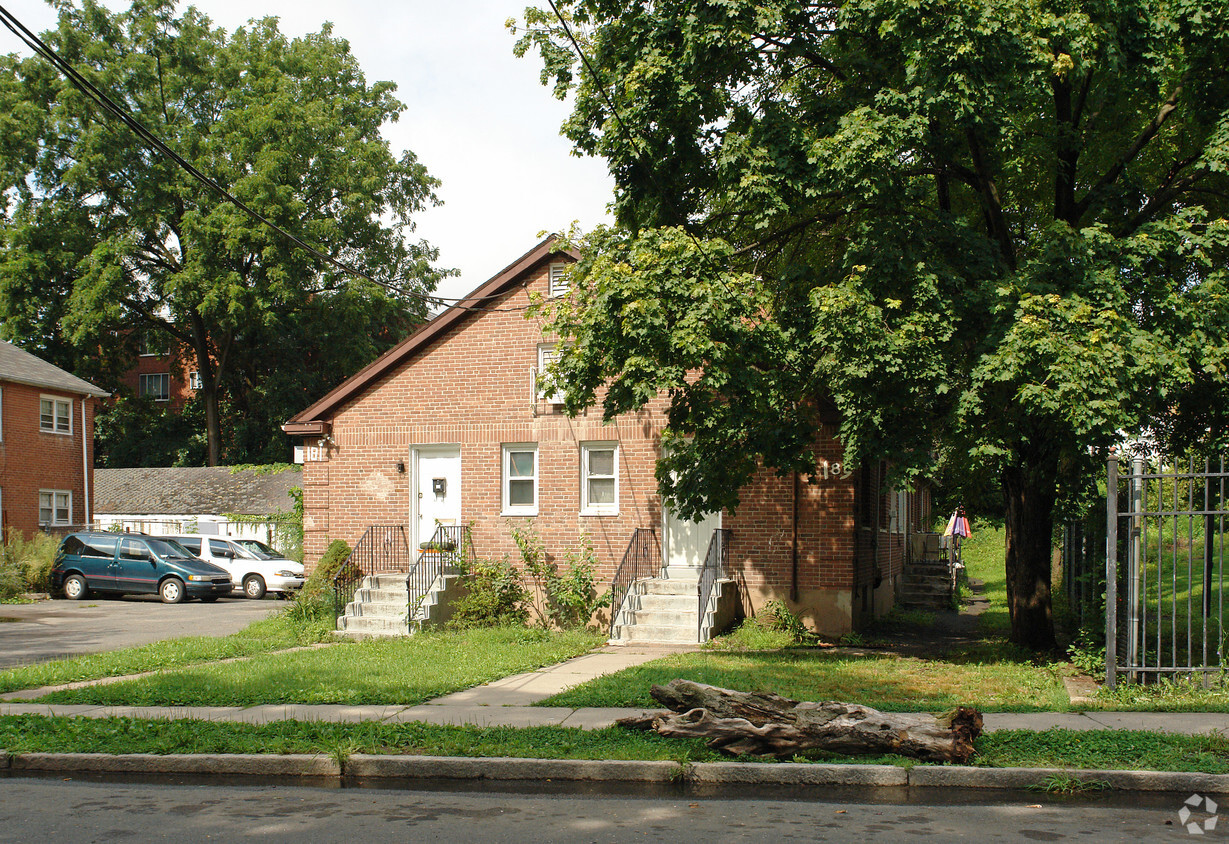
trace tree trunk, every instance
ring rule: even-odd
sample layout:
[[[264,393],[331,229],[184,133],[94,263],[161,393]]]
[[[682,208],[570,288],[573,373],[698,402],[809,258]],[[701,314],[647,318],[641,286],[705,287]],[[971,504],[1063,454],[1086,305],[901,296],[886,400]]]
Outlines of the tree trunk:
[[[194,313],[190,319],[193,350],[196,359],[201,385],[201,397],[204,408],[207,440],[207,466],[218,466],[220,461],[220,418],[218,396],[218,386],[219,376],[212,357],[207,333],[203,320]]]
[[[973,742],[981,732],[982,716],[976,709],[961,707],[945,715],[885,713],[857,704],[834,702],[799,702],[775,695],[734,691],[676,678],[666,686],[652,686],[652,697],[674,711],[618,720],[623,727],[656,731],[666,737],[699,737],[708,739],[708,746],[729,754],[786,758],[807,750],[820,750],[848,755],[900,754],[929,761],[966,762],[973,753]]]
[[[1057,484],[1057,460],[1049,455],[1041,456],[1029,455],[1003,471],[1002,482],[1006,506],[1006,578],[1012,642],[1034,651],[1051,653],[1058,651],[1052,614],[1051,567],[1054,504]]]

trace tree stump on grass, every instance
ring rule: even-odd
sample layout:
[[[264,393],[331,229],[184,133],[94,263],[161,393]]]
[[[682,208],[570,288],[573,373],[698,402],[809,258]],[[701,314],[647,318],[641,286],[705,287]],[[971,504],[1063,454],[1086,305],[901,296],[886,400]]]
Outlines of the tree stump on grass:
[[[862,705],[832,701],[800,702],[776,695],[735,691],[675,678],[666,686],[653,685],[651,696],[673,712],[620,719],[617,723],[628,728],[651,730],[668,737],[696,737],[708,739],[708,746],[732,755],[785,758],[811,749],[850,755],[900,754],[927,761],[966,762],[973,753],[973,741],[982,733],[982,714],[974,708],[961,707],[939,716],[923,713],[885,713]]]

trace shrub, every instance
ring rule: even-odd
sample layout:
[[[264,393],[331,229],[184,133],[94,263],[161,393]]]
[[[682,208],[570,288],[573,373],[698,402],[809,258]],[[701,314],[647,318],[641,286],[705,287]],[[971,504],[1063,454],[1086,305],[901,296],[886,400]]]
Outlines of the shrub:
[[[792,612],[783,600],[776,599],[766,602],[762,610],[756,618],[756,622],[767,630],[787,633],[796,644],[815,639],[796,613]]]
[[[521,573],[507,560],[488,560],[478,559],[465,573],[468,592],[453,604],[453,614],[446,626],[456,629],[478,627],[524,625],[528,617],[527,605],[531,597],[524,586]]]
[[[563,629],[587,626],[597,609],[611,605],[610,592],[599,595],[596,588],[595,572],[598,562],[587,535],[581,534],[581,546],[579,551],[565,551],[566,566],[561,574],[556,564],[549,561],[540,538],[531,522],[522,527],[513,525],[510,532],[521,554],[524,569],[533,580],[535,588],[531,598],[531,605],[537,626],[544,628],[554,626]]]
[[[49,592],[51,588],[50,576],[59,542],[58,538],[37,531],[27,540],[21,531],[10,528],[5,534],[2,560],[0,560],[0,600],[10,600],[27,592]]]
[[[328,596],[331,592],[333,580],[343,564],[350,557],[351,547],[344,540],[334,540],[329,545],[315,568],[305,582],[298,595],[296,600],[308,599],[313,600],[323,596]]]

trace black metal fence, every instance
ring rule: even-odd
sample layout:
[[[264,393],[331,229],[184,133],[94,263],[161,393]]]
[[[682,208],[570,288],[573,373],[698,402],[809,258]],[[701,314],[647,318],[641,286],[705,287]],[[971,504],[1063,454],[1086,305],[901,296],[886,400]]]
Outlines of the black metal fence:
[[[463,574],[473,566],[474,552],[469,526],[446,526],[440,525],[431,539],[420,546],[418,558],[408,576],[409,599],[410,603],[408,618],[413,622],[422,620],[422,604],[438,580],[445,575]]]
[[[611,591],[611,609],[609,635],[613,637],[616,623],[628,593],[636,581],[659,576],[662,564],[661,547],[655,530],[651,528],[637,528],[632,535],[612,582]]]
[[[1224,617],[1226,490],[1225,458],[1176,460],[1152,456],[1134,456],[1122,466],[1115,456],[1108,461],[1106,504],[1106,680],[1111,689],[1124,674],[1131,682],[1186,675],[1206,679],[1225,670],[1225,632]]]
[[[333,578],[332,589],[335,616],[341,617],[344,613],[346,604],[352,600],[364,577],[381,574],[406,573],[410,570],[410,557],[408,541],[404,526],[398,525],[373,525],[367,529]]]
[[[716,582],[725,576],[728,561],[730,530],[718,528],[713,531],[698,581],[698,623],[697,635],[699,641],[703,641],[704,625],[708,608]]]

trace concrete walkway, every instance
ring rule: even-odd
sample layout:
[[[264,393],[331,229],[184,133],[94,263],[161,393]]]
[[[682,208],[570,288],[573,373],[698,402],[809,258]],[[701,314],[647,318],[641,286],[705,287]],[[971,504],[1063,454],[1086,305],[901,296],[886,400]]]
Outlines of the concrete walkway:
[[[561,726],[594,729],[612,726],[617,719],[655,710],[650,709],[545,707],[531,705],[582,682],[695,647],[645,646],[610,646],[553,666],[511,676],[413,706],[392,704],[363,706],[278,704],[241,707],[157,707],[0,703],[0,715],[34,714],[100,718],[113,717],[184,719],[249,723],[265,723],[287,720],[343,722],[376,721],[390,723],[418,721],[436,724],[491,726]],[[992,713],[984,714],[984,731],[1011,730],[1042,730],[1057,727],[1074,730],[1144,730],[1191,734],[1219,733],[1229,737],[1229,713],[1090,712]]]

